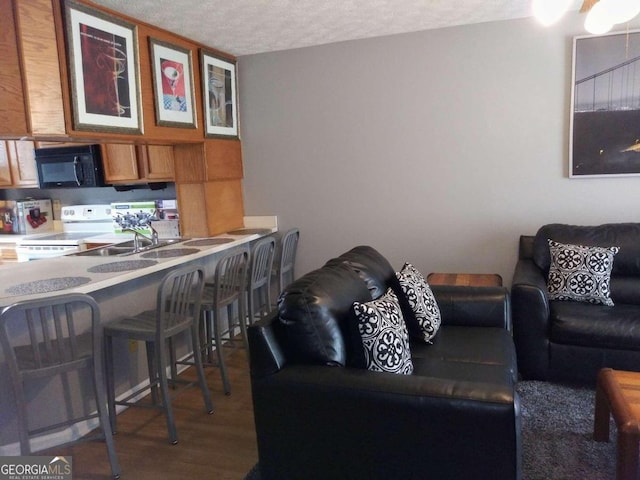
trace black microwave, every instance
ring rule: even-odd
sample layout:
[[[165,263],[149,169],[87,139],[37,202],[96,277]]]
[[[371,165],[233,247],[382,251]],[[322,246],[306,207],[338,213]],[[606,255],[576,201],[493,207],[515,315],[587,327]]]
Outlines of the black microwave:
[[[40,188],[44,189],[59,188],[105,187],[100,145],[95,144],[91,145],[79,145],[59,147],[35,148],[35,158]]]

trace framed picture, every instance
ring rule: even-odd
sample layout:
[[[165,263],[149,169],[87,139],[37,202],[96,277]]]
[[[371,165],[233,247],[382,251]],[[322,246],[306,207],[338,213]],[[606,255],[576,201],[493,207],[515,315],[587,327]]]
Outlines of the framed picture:
[[[203,99],[205,119],[205,137],[238,137],[238,120],[236,82],[236,64],[203,50],[200,51],[203,87]]]
[[[137,29],[135,25],[76,2],[68,0],[65,3],[65,16],[73,112],[74,128],[78,130],[103,131],[142,134],[138,64]]]
[[[573,44],[572,94],[570,128],[569,177],[574,178],[603,177],[640,175],[640,31],[630,31],[597,36],[587,36],[575,37]]]
[[[191,50],[167,43],[150,37],[149,41],[151,54],[153,86],[155,101],[156,121],[158,125],[189,128],[196,128],[196,118],[194,109],[193,78],[192,71]]]

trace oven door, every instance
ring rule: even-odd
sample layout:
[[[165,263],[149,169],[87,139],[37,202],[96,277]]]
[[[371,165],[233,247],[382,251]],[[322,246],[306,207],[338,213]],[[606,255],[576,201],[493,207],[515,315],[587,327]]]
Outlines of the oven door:
[[[34,260],[51,258],[77,252],[82,249],[82,245],[48,245],[44,244],[40,245],[35,245],[17,245],[16,248],[17,258],[19,262],[22,262]]]

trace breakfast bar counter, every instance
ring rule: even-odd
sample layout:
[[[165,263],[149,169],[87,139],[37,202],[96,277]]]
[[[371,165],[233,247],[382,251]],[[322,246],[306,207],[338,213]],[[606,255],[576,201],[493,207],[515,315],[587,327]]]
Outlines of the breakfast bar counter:
[[[0,308],[20,301],[67,293],[86,293],[92,296],[100,306],[101,323],[105,324],[124,315],[132,315],[155,307],[157,289],[160,282],[169,269],[188,263],[197,263],[203,267],[208,278],[212,277],[218,255],[231,249],[249,247],[252,242],[277,231],[276,217],[264,217],[274,220],[273,224],[230,232],[213,237],[188,239],[150,250],[125,256],[71,255],[6,265],[0,267]],[[116,396],[123,396],[148,380],[145,348],[132,349],[128,342],[114,342],[114,370],[116,374]],[[48,423],[62,415],[53,399],[57,398],[60,393],[58,381],[32,388],[28,393],[30,411],[35,413],[33,420],[35,424]],[[19,455],[15,409],[9,389],[0,389],[0,455]],[[42,440],[43,444],[37,448],[48,448],[68,441],[73,437],[87,433],[95,426],[88,423],[84,426],[66,430]],[[191,351],[187,341],[174,343],[178,358],[185,356]],[[8,373],[0,351],[0,384],[9,385]]]
[[[257,229],[247,229],[247,235],[237,230],[232,234],[226,233],[215,237],[196,239],[185,239],[184,241],[141,253],[124,256],[107,256],[67,255],[44,260],[6,264],[0,270],[0,307],[24,300],[38,298],[53,294],[70,293],[91,293],[148,275],[163,271],[186,262],[200,261],[218,253],[253,241],[278,230],[275,226],[262,229],[256,234]]]

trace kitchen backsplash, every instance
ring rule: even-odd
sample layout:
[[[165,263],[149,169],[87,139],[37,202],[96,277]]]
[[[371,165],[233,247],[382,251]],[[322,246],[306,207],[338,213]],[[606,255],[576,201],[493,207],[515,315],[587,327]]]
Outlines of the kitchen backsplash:
[[[56,189],[52,190],[44,189],[0,189],[0,200],[23,200],[28,198],[39,199],[52,199],[55,204],[56,199],[62,205],[99,204],[109,204],[117,202],[123,202],[144,201],[150,198],[161,200],[170,200],[176,198],[175,184],[168,183],[167,188],[153,191],[145,188],[136,190],[124,191],[117,191],[112,187],[73,189]],[[54,219],[59,220],[55,216],[54,210]]]

